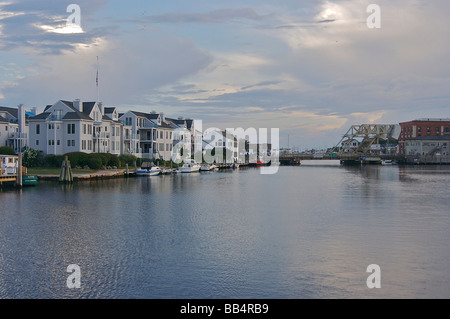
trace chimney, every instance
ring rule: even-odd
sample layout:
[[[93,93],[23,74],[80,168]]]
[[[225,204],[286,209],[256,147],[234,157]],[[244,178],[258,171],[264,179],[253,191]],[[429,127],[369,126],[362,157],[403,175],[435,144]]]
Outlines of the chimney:
[[[32,109],[31,107],[31,113],[35,115],[37,115],[38,109],[37,111],[37,107],[33,107]]]
[[[81,99],[76,99],[73,103],[74,108],[78,110],[79,112],[83,112],[83,102],[79,100]]]
[[[165,115],[163,112],[161,113],[160,114],[162,122],[165,122]]]
[[[22,104],[21,103],[18,107],[18,116],[19,132],[20,136],[19,143],[19,152],[25,145],[25,143],[23,143],[22,138],[24,136],[26,123],[25,120],[25,106]]]

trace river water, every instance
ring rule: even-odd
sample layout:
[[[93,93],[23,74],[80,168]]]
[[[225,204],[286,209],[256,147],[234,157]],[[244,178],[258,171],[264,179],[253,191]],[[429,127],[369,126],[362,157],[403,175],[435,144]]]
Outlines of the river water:
[[[281,167],[275,175],[261,175],[258,167],[216,172],[82,182],[67,186],[51,182],[41,182],[37,187],[0,191],[0,298],[188,298],[252,298],[294,299],[313,298],[450,298],[450,215],[449,208],[450,166],[380,166],[346,167],[322,162],[307,162],[299,167]],[[81,289],[69,289],[66,284],[69,274],[67,266],[77,264],[81,272]],[[381,288],[369,289],[366,282],[370,274],[366,268],[373,263],[380,266]]]

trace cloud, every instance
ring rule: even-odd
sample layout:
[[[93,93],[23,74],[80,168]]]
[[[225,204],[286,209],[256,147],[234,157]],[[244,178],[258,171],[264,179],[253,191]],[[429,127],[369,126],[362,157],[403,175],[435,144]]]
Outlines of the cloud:
[[[191,75],[208,66],[211,60],[208,54],[198,49],[193,41],[179,38],[164,31],[158,32],[147,32],[146,41],[139,41],[131,36],[127,38],[99,38],[91,45],[77,45],[73,50],[64,50],[60,55],[38,55],[33,58],[35,64],[40,66],[41,72],[17,81],[17,86],[3,89],[3,93],[16,102],[30,105],[43,106],[60,99],[70,99],[97,100],[96,75],[96,56],[99,56],[99,83],[100,99],[104,102],[113,105],[129,105],[135,103],[144,103],[146,94],[169,83],[173,83],[184,77]],[[25,97],[22,92],[28,92]]]
[[[243,20],[261,20],[265,18],[265,16],[260,15],[250,8],[225,8],[227,9],[222,9],[206,12],[178,13],[169,13],[157,15],[152,15],[144,18],[146,21],[152,23],[186,24],[217,24]]]
[[[82,26],[67,25],[67,19],[72,14],[67,12],[67,8],[73,1],[20,0],[17,1],[0,4],[1,11],[0,18],[0,27],[2,38],[0,42],[0,49],[5,50],[21,49],[27,47],[45,54],[59,54],[64,50],[74,49],[79,44],[91,44],[98,38],[108,34],[108,28],[98,28],[90,27],[93,20],[96,14],[107,2],[107,0],[80,0],[76,2],[81,8]],[[83,29],[90,30],[84,33]]]

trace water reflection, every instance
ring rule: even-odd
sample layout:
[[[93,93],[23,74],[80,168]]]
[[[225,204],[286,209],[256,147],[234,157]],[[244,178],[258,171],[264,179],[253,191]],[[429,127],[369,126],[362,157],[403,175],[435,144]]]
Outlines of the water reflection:
[[[38,187],[1,191],[0,198],[0,298],[293,298],[449,297],[449,277],[446,268],[450,259],[448,227],[450,223],[448,211],[449,168],[381,166],[344,167],[311,165],[296,167],[281,167],[277,175],[260,175],[258,169],[242,169],[235,171],[79,182],[71,185],[43,182]],[[366,266],[373,263],[380,264],[382,271],[382,290],[369,290],[366,286]],[[82,289],[75,291],[65,288],[67,264],[78,264],[82,270]]]

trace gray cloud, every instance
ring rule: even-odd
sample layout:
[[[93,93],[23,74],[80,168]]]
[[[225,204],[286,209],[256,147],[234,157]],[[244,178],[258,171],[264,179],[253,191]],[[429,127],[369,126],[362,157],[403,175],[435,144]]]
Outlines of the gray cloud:
[[[1,50],[12,50],[18,48],[30,48],[45,54],[58,54],[65,50],[73,49],[76,44],[89,44],[97,37],[106,35],[110,32],[111,28],[89,28],[89,25],[95,15],[108,1],[106,0],[80,0],[76,2],[81,8],[82,28],[89,32],[74,34],[60,34],[44,30],[41,26],[57,27],[64,26],[70,14],[66,12],[67,6],[74,2],[71,0],[21,0],[1,5],[0,8],[5,15],[0,21],[2,33],[0,44]]]
[[[169,13],[145,17],[145,20],[151,23],[159,23],[182,24],[188,24],[192,23],[201,24],[209,24],[226,23],[231,21],[246,20],[262,20],[267,16],[260,15],[250,8],[242,8],[240,9],[221,9],[203,13]]]

